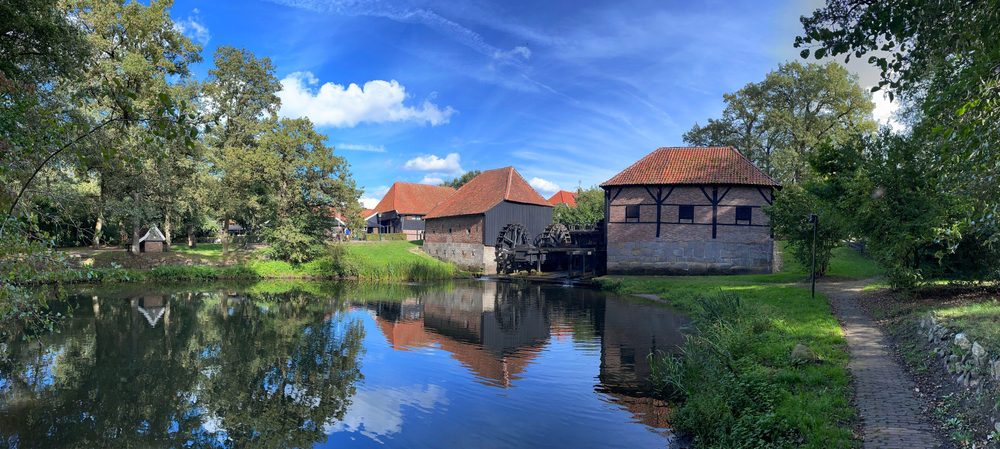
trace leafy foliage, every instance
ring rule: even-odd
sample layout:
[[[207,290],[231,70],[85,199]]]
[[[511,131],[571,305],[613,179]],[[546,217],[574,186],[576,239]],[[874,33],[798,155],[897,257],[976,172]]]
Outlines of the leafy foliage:
[[[473,170],[467,172],[456,178],[451,180],[442,182],[440,185],[450,187],[457,189],[461,187],[470,181],[482,172],[479,170]]]
[[[570,207],[564,204],[556,205],[553,210],[553,221],[567,225],[591,226],[604,219],[604,208],[605,204],[604,191],[599,187],[594,186],[587,189],[578,189],[576,193],[576,207]]]
[[[787,185],[807,180],[810,175],[808,161],[820,145],[845,142],[855,135],[874,131],[876,126],[871,116],[873,106],[868,94],[858,85],[857,78],[835,63],[819,64],[791,62],[781,65],[761,82],[751,83],[734,93],[724,95],[726,106],[720,119],[710,119],[705,126],[695,125],[683,136],[686,143],[703,146],[733,146],[780,182]]]

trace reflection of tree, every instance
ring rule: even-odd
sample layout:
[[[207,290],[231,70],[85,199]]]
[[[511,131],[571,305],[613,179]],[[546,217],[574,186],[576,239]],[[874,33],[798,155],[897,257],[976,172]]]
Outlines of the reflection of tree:
[[[0,375],[0,441],[20,448],[186,446],[189,441],[196,447],[268,447],[307,446],[323,437],[323,426],[342,417],[360,374],[358,363],[364,332],[359,322],[348,322],[335,315],[344,310],[341,303],[322,302],[311,296],[290,292],[279,295],[260,295],[235,299],[222,294],[189,294],[167,296],[167,310],[153,328],[138,310],[138,303],[159,305],[158,299],[77,298],[84,305],[60,332],[29,344],[8,346],[4,371]]]

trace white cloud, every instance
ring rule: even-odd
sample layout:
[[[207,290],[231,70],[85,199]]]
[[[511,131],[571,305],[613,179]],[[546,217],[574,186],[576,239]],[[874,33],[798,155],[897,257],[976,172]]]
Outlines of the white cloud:
[[[208,43],[211,38],[209,30],[201,18],[199,9],[195,8],[190,16],[179,20],[175,20],[174,25],[175,30],[190,37],[197,42],[204,46]]]
[[[378,153],[382,153],[386,152],[385,147],[381,145],[361,144],[356,144],[343,143],[335,145],[336,149],[351,151],[374,152]]]
[[[435,126],[447,123],[456,111],[449,106],[442,109],[427,99],[418,107],[404,105],[407,95],[404,87],[396,81],[374,80],[366,82],[363,86],[352,83],[347,86],[327,82],[314,89],[320,82],[311,72],[294,72],[281,79],[282,89],[278,94],[281,101],[281,115],[288,117],[307,117],[319,126],[352,127],[360,123],[414,122],[428,124]]]
[[[558,191],[561,190],[559,185],[553,182],[537,177],[533,177],[529,182],[530,185],[540,193],[547,194],[553,194]]]
[[[432,409],[439,404],[444,405],[449,404],[444,389],[435,385],[415,386],[392,389],[368,389],[360,388],[352,398],[351,404],[341,420],[324,423],[323,429],[326,434],[345,431],[359,433],[377,442],[381,442],[380,437],[385,437],[401,432],[404,422],[404,408],[414,408],[424,410]]]
[[[526,60],[530,59],[532,52],[527,46],[517,46],[512,49],[507,51],[496,50],[493,55],[494,59],[509,61],[510,60],[516,60],[519,58]]]
[[[442,178],[429,175],[427,175],[419,182],[423,184],[435,185],[439,185],[444,182]]]
[[[876,105],[872,113],[875,120],[881,125],[890,127],[895,132],[901,132],[906,129],[905,125],[898,121],[896,115],[899,109],[900,104],[898,99],[892,103],[883,93],[877,92],[872,94],[872,101]]]
[[[465,171],[460,164],[460,155],[457,153],[449,153],[443,159],[435,155],[419,156],[409,160],[404,165],[404,169],[416,171],[434,172],[436,174],[442,174],[461,175]]]
[[[382,185],[369,189],[365,189],[363,194],[359,199],[359,201],[363,207],[371,209],[375,207],[389,189],[389,186]]]

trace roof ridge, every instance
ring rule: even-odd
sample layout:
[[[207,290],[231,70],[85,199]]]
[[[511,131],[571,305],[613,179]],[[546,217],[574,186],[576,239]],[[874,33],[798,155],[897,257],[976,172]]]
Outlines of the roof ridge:
[[[512,166],[506,167],[507,173],[507,177],[506,188],[505,193],[503,199],[505,200],[509,200],[512,183],[513,174],[516,173]]]

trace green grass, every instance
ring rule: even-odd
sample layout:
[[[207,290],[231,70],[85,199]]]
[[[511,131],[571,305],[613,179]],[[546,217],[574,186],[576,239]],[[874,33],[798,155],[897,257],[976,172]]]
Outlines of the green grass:
[[[935,308],[931,310],[934,315],[944,325],[950,329],[967,333],[972,340],[979,342],[984,346],[991,349],[1000,348],[1000,298],[994,298],[987,301]]]
[[[802,438],[801,447],[850,447],[856,444],[852,437],[851,424],[856,418],[855,411],[850,404],[851,391],[846,366],[849,358],[842,332],[825,298],[811,298],[808,290],[797,283],[807,278],[806,270],[794,261],[786,260],[785,269],[779,273],[760,275],[664,277],[611,276],[598,280],[604,288],[623,293],[653,293],[675,306],[691,313],[697,312],[706,295],[735,294],[769,321],[769,326],[749,342],[751,357],[779,387],[776,410],[779,420],[790,424]],[[835,251],[830,275],[858,278],[868,278],[878,273],[875,265],[848,249]],[[819,356],[822,362],[817,364],[793,365],[788,357],[797,343],[805,344]]]
[[[450,279],[467,275],[454,265],[433,258],[421,252],[419,243],[403,241],[385,241],[381,242],[338,244],[330,246],[327,254],[307,263],[297,264],[281,261],[263,259],[259,253],[231,265],[221,265],[221,245],[207,244],[191,249],[187,248],[177,249],[177,253],[194,257],[180,260],[186,264],[167,264],[146,269],[126,267],[113,264],[109,267],[83,267],[52,273],[47,273],[29,282],[39,283],[62,282],[114,283],[151,280],[164,281],[254,280],[269,279],[348,279],[369,282],[399,282]],[[130,258],[127,254],[115,252],[115,256]]]
[[[190,248],[185,245],[175,245],[171,247],[171,251],[176,252],[181,254],[197,256],[214,261],[221,261],[222,259],[223,245],[214,243],[210,244],[202,243],[193,248]]]

